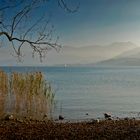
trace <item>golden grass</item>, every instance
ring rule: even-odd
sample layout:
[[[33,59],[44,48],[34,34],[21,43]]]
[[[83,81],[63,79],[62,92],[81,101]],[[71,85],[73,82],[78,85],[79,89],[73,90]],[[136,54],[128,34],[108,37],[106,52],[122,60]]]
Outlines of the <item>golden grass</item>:
[[[52,109],[54,98],[54,94],[52,91],[50,84],[45,80],[44,75],[40,72],[22,73],[14,72],[10,74],[8,74],[5,72],[1,70],[0,71],[0,116],[4,115],[2,114],[10,113],[14,114],[19,117],[31,117],[37,119],[43,118],[44,115],[49,115],[50,109]]]

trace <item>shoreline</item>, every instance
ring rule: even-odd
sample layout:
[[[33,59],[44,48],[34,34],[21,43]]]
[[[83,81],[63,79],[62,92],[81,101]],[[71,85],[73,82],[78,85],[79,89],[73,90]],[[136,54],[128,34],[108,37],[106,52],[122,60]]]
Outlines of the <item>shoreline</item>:
[[[58,139],[65,140],[82,140],[86,139],[90,140],[94,139],[95,140],[116,140],[120,139],[124,140],[125,139],[129,140],[134,139],[140,139],[140,120],[130,119],[126,119],[120,120],[122,119],[118,120],[102,120],[98,122],[97,121],[87,122],[62,122],[48,121],[28,120],[0,120],[0,139],[6,140],[9,139],[9,140],[13,139],[15,140],[20,139],[24,139],[28,140],[32,139],[39,140],[37,139],[50,140],[60,140]]]

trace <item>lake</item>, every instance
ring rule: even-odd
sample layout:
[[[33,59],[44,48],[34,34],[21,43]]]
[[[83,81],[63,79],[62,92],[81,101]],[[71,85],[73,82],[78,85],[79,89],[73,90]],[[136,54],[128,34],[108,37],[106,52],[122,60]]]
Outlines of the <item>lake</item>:
[[[0,67],[7,72],[16,71],[22,72],[35,71],[41,71],[44,73],[47,80],[52,86],[55,93],[56,104],[53,115],[56,119],[60,113],[68,120],[80,120],[96,118],[103,118],[103,114],[106,112],[110,112],[114,117],[135,117],[139,118],[140,106],[140,67],[83,67]]]

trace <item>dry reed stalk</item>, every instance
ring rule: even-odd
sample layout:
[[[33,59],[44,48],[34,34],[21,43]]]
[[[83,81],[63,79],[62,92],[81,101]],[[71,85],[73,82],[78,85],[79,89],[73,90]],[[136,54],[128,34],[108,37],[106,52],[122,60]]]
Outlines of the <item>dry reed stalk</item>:
[[[7,112],[6,111],[5,106],[11,107],[9,110],[10,110],[11,113],[13,113],[18,116],[22,115],[23,116],[28,116],[33,117],[37,119],[37,117],[41,117],[44,115],[42,114],[47,114],[51,111],[48,110],[52,109],[54,99],[54,95],[50,86],[46,81],[43,74],[41,72],[23,73],[14,72],[10,74],[8,74],[1,70],[0,73],[0,103],[1,101],[0,110],[0,115]],[[7,100],[7,96],[11,97],[9,98],[11,99]],[[12,108],[10,104],[14,104]]]
[[[8,91],[8,83],[7,85],[8,79],[6,73],[2,71],[0,71],[0,105],[1,103],[0,108],[0,115],[3,115],[4,113],[5,106],[5,102]]]

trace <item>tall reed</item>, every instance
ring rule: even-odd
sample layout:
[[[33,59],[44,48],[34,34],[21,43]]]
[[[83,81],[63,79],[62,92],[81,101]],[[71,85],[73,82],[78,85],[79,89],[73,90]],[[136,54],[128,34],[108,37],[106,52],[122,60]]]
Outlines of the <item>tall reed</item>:
[[[53,106],[54,100],[54,94],[50,85],[45,79],[44,75],[40,72],[36,72],[24,73],[13,72],[9,74],[1,70],[0,71],[0,116],[7,113],[11,113],[18,117],[31,117],[37,119],[43,118],[44,114],[45,116],[47,115],[49,116]]]

